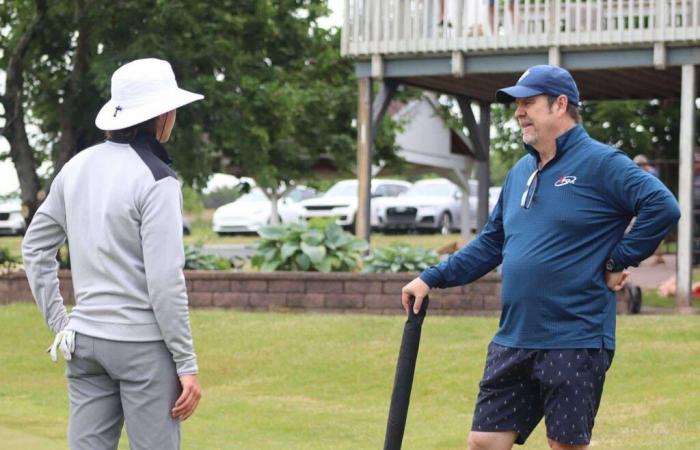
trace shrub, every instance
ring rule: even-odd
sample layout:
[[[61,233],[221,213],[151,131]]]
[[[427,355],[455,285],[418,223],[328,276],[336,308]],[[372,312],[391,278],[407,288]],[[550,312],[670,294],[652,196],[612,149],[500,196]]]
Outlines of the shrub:
[[[57,258],[59,263],[59,269],[71,270],[71,265],[69,248],[66,242],[59,250],[57,254]]]
[[[232,266],[231,261],[225,258],[214,255],[207,254],[203,254],[200,247],[185,246],[185,270],[215,270],[222,271],[231,269]]]
[[[430,266],[438,263],[439,257],[435,251],[400,243],[394,243],[388,247],[375,250],[373,254],[365,259],[363,272],[412,272],[421,271]]]
[[[314,224],[301,223],[303,224],[288,224],[263,227],[258,233],[263,238],[259,241],[256,253],[252,260],[252,265],[265,272],[274,271],[318,271],[323,272],[346,271],[353,271],[358,269],[361,254],[368,249],[367,243],[346,232],[336,223]]]
[[[182,189],[183,201],[183,208],[186,212],[190,214],[199,215],[203,211],[204,207],[200,194],[193,188],[189,186],[185,185]]]
[[[21,257],[12,255],[8,250],[4,248],[0,248],[0,274],[8,273],[17,270],[21,267],[22,261]]]

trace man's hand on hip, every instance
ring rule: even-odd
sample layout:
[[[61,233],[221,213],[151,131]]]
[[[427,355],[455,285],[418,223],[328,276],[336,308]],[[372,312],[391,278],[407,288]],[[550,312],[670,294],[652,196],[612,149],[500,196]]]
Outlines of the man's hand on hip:
[[[617,292],[624,288],[627,279],[630,275],[630,272],[628,270],[624,270],[620,272],[613,272],[605,271],[605,280],[608,287],[611,291]]]
[[[201,397],[201,388],[196,375],[184,375],[180,377],[182,392],[180,396],[177,400],[171,412],[172,416],[182,421],[184,421],[192,415],[197,407],[198,404]]]
[[[416,314],[420,311],[423,299],[429,292],[430,288],[424,281],[417,277],[402,288],[402,305],[408,314],[410,305],[409,300],[411,296],[415,297],[414,310]]]

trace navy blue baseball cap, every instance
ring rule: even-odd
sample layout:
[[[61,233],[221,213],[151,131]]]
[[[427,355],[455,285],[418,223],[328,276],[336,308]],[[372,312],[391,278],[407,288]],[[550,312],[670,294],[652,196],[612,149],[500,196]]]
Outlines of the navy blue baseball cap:
[[[496,100],[501,103],[508,103],[512,102],[517,98],[522,98],[545,94],[555,96],[566,95],[572,105],[579,106],[579,92],[575,82],[568,71],[560,67],[548,65],[536,65],[525,71],[518,81],[515,86],[508,87],[501,89],[496,92]]]

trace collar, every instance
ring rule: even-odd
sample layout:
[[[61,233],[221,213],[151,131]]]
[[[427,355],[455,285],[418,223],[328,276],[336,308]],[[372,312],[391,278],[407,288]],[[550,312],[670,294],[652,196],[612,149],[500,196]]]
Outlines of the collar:
[[[588,137],[588,134],[581,124],[578,124],[559,136],[555,139],[556,151],[555,157],[546,165],[549,165],[571,149],[579,144],[584,139]],[[535,148],[528,144],[524,144],[526,150],[534,157],[538,163],[540,159],[539,154]]]
[[[130,140],[125,138],[111,138],[107,140],[109,141],[122,144],[128,144],[138,150],[147,151],[152,153],[168,166],[172,166],[172,161],[169,156],[167,151],[163,145],[151,134],[143,132],[140,132]]]

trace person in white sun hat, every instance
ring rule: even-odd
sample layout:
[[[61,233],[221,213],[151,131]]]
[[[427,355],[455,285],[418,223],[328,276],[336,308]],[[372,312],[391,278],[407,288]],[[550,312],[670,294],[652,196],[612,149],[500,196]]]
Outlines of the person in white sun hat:
[[[57,335],[49,351],[54,362],[59,352],[66,360],[70,408],[68,437],[71,450],[116,449],[125,422],[131,450],[179,449],[180,445],[180,422],[193,415],[201,395],[189,318],[186,287],[183,273],[182,208],[181,190],[163,143],[167,142],[174,126],[176,109],[204,97],[178,87],[170,63],[157,59],[140,59],[121,66],[112,76],[111,99],[100,109],[95,122],[98,128],[106,131],[106,140],[77,154],[57,173],[47,197],[28,228],[22,248],[27,277],[37,303],[50,329]],[[67,239],[69,246],[75,306],[68,315],[58,285],[56,253]]]

